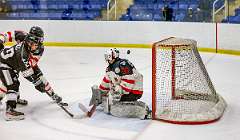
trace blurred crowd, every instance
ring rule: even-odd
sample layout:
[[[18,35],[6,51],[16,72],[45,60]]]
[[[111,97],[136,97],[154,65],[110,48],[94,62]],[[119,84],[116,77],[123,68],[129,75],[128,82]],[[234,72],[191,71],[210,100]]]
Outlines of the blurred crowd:
[[[0,19],[4,18],[6,13],[11,11],[11,6],[8,4],[6,0],[0,0]]]

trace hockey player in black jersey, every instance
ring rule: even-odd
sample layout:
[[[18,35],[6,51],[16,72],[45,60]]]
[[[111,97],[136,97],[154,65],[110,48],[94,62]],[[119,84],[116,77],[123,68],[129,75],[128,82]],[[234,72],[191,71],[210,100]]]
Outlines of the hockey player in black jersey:
[[[63,99],[53,92],[53,90],[46,79],[43,76],[43,74],[37,64],[40,57],[43,53],[44,49],[43,44],[42,46],[44,33],[40,27],[32,27],[30,31],[26,36],[23,42],[13,46],[9,48],[3,48],[0,53],[0,79],[2,85],[0,90],[6,92],[6,107],[5,120],[19,120],[24,119],[24,113],[20,112],[16,110],[17,98],[20,83],[18,79],[20,72],[22,76],[32,83],[33,83],[36,89],[41,92],[45,92],[51,96],[53,100],[55,100],[58,104]]]
[[[16,44],[18,44],[22,42],[26,36],[27,34],[28,33],[23,31],[17,30],[13,30],[15,31],[9,31],[0,33],[0,50],[1,50],[5,47],[4,44],[5,43],[12,42],[16,42]],[[28,101],[24,99],[22,99],[20,98],[20,94],[18,94],[17,99],[17,104],[20,105],[26,106],[28,103]],[[4,98],[5,94],[6,93],[4,89],[3,90],[0,83],[0,103],[1,105],[1,100]],[[35,30],[33,29],[37,27],[32,27],[31,29],[31,33],[33,31]]]

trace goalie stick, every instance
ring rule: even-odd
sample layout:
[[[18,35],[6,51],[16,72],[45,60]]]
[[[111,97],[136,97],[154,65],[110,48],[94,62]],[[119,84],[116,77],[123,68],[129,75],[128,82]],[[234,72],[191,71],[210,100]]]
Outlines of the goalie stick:
[[[86,116],[90,118],[96,110],[96,107],[98,106],[94,105],[93,105],[89,111],[88,110],[82,103],[79,103],[78,105],[81,110],[85,113],[86,113]]]
[[[93,104],[93,105],[90,109],[89,111],[82,103],[78,103],[79,108],[84,112],[86,113],[86,116],[90,118],[94,113],[96,110],[97,105],[95,104]],[[111,92],[113,92],[111,89],[110,94],[107,99],[108,104],[107,102],[107,104],[108,108],[107,106],[108,110],[108,113],[110,113],[111,103],[112,105],[112,99]],[[95,89],[92,88],[92,92],[95,92],[93,90]]]

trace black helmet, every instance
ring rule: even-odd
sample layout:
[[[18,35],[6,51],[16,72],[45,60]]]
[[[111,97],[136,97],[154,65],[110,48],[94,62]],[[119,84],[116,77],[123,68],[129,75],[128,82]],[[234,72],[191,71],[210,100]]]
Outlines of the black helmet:
[[[32,26],[29,32],[29,34],[32,34],[38,37],[44,38],[42,37],[44,37],[44,33],[42,29],[41,28],[37,26],[33,26],[33,28]]]
[[[29,34],[34,35],[34,36],[39,38],[38,41],[38,45],[41,46],[42,46],[44,38],[44,34],[43,30],[39,27],[38,26],[35,26],[31,27],[31,28],[29,32]]]
[[[30,41],[35,43],[39,43],[40,39],[40,38],[32,34],[27,34],[26,38],[25,39],[26,42]]]
[[[37,44],[38,48],[37,49],[41,47],[41,45],[39,45],[41,42],[41,38],[36,36],[32,34],[27,34],[27,35],[24,40],[25,41],[25,45],[27,46],[29,51],[33,52],[33,50],[31,50],[31,46],[28,45],[35,43],[33,44]]]

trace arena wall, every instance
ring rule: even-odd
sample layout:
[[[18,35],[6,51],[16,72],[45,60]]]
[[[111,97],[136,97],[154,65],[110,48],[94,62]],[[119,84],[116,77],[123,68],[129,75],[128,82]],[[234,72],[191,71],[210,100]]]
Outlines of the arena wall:
[[[180,22],[164,22],[142,21],[133,21],[129,22],[125,21],[72,21],[56,20],[58,21],[50,20],[0,20],[0,32],[12,30],[23,30],[28,31],[31,26],[39,26],[43,28],[45,32],[45,45],[50,46],[73,46],[82,47],[80,46],[110,47],[114,46],[119,47],[151,47],[151,44],[162,39],[173,36],[175,37],[188,38],[196,40],[198,42],[198,46],[204,50],[208,49],[213,50],[217,47],[221,50],[227,50],[240,51],[240,24],[228,24],[202,23]]]

